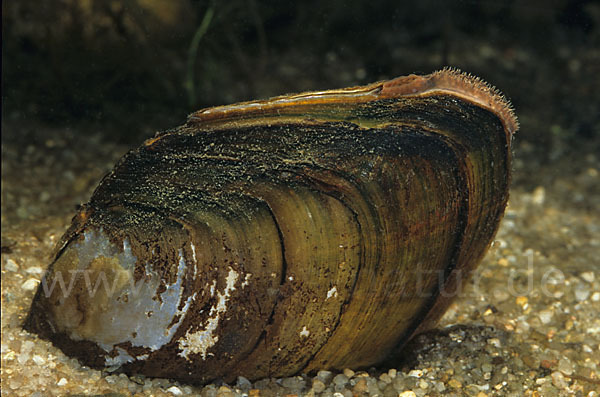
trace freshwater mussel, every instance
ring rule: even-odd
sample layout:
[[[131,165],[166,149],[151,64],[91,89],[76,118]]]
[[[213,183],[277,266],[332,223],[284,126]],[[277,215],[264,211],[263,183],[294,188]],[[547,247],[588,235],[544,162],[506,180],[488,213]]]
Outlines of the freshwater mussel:
[[[47,339],[72,356],[93,367],[120,366],[126,372],[202,383],[219,378],[229,381],[240,375],[253,379],[335,368],[360,368],[380,363],[388,353],[417,333],[433,327],[490,245],[507,203],[511,156],[510,145],[517,123],[510,105],[498,91],[480,80],[451,68],[423,76],[412,75],[359,87],[299,94],[202,110],[191,115],[185,125],[158,134],[124,156],[73,219],[34,298],[25,328]]]

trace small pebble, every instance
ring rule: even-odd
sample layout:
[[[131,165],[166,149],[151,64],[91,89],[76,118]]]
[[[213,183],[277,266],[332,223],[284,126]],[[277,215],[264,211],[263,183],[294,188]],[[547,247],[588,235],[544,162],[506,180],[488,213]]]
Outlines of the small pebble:
[[[423,371],[419,369],[415,369],[417,370],[411,370],[408,374],[409,377],[415,377],[419,378],[423,376]]]
[[[380,375],[379,379],[385,383],[388,384],[392,382],[392,380],[388,373],[384,373]]]
[[[40,274],[44,271],[43,270],[41,267],[37,266],[33,266],[26,269],[26,273],[33,274]]]
[[[21,346],[20,352],[23,354],[27,354],[27,353],[31,352],[35,345],[33,341],[29,340],[28,340],[24,342],[23,342]]]
[[[30,357],[29,353],[20,353],[17,358],[17,362],[22,365],[24,365],[29,361]]]
[[[406,383],[404,377],[398,376],[393,380],[393,382],[394,388],[399,391],[405,389],[406,387]]]
[[[545,378],[537,378],[535,381],[535,382],[537,385],[541,385],[547,382],[549,380]]]
[[[394,388],[392,384],[388,384],[384,387],[383,392],[383,397],[398,397],[398,391]]]
[[[9,383],[9,387],[10,389],[15,390],[21,387],[22,386],[22,382],[19,379],[15,378],[11,378]]]
[[[303,388],[305,386],[305,382],[304,379],[300,376],[294,376],[296,377],[292,377],[284,378],[281,383],[284,387],[295,390],[299,390]]]
[[[34,355],[32,358],[32,361],[37,365],[43,365],[47,362],[46,361],[42,356],[38,355]]]
[[[178,396],[182,395],[184,393],[176,386],[172,386],[166,390],[167,392],[172,394]]]
[[[545,189],[543,186],[539,186],[537,187],[536,187],[532,194],[531,198],[533,203],[537,205],[541,205],[544,203],[545,199],[545,193],[546,195]]]
[[[60,379],[57,383],[57,385],[63,387],[61,386],[65,386],[68,382],[67,379],[63,377],[63,378]]]
[[[416,397],[416,396],[415,392],[411,391],[405,391],[401,393],[400,392],[399,397]]]
[[[547,369],[553,369],[557,364],[557,360],[549,360],[545,359],[540,361],[540,367]]]
[[[557,388],[550,383],[548,383],[550,382],[546,383],[540,387],[538,395],[541,396],[558,396],[558,392]]]
[[[515,301],[517,305],[521,306],[525,310],[528,303],[528,298],[525,296],[518,296]]]
[[[589,283],[591,283],[594,281],[595,277],[595,276],[594,272],[588,271],[590,272],[584,272],[580,274],[580,277],[584,280]]]
[[[10,259],[8,259],[4,268],[9,271],[14,272],[18,271],[19,268],[17,264],[14,260]]]
[[[580,302],[585,300],[589,297],[590,293],[590,290],[588,286],[583,284],[580,284],[575,287],[575,296],[576,300]]]
[[[319,379],[315,379],[312,384],[312,388],[315,393],[320,393],[324,391],[326,387],[325,383],[323,382]]]
[[[556,371],[551,374],[552,380],[552,384],[558,388],[561,389],[567,388],[568,384],[564,376],[561,372],[557,371]]]
[[[520,333],[525,333],[529,331],[530,327],[529,323],[528,322],[523,320],[524,321],[519,321],[517,324],[517,331]]]
[[[218,389],[217,393],[217,397],[235,397],[235,393],[228,387],[226,386],[222,386]]]
[[[549,310],[543,310],[538,313],[538,316],[543,324],[548,324],[552,320],[553,312]]]
[[[356,373],[352,370],[348,368],[346,368],[343,370],[344,376],[345,374],[348,378],[352,378],[355,374]]]
[[[323,382],[323,383],[328,384],[331,379],[333,375],[331,371],[322,370],[318,372],[316,377]]]
[[[32,278],[30,278],[21,285],[21,288],[27,291],[29,291],[34,290],[37,286],[39,282],[39,280]]]
[[[367,383],[368,388],[368,392],[372,395],[380,395],[381,393],[381,389],[379,388],[376,380],[372,378],[368,378]]]
[[[349,379],[348,378],[346,375],[342,374],[339,374],[334,377],[332,382],[337,386],[343,386],[347,384]]]
[[[559,360],[558,365],[558,371],[559,371],[564,374],[568,375],[572,375],[573,373],[573,366],[569,359],[565,357],[563,357]]]
[[[366,393],[368,390],[367,382],[365,378],[360,378],[354,386],[353,388],[353,392],[356,394],[359,394]]]
[[[500,266],[505,267],[507,267],[509,264],[508,260],[505,258],[500,258],[497,262]],[[500,245],[506,245],[506,243],[505,242],[501,242]]]
[[[252,383],[246,378],[242,376],[238,376],[236,384],[237,387],[241,389],[249,389],[252,387]]]
[[[446,389],[446,388],[443,382],[436,382],[434,383],[436,391],[440,393],[444,392]]]

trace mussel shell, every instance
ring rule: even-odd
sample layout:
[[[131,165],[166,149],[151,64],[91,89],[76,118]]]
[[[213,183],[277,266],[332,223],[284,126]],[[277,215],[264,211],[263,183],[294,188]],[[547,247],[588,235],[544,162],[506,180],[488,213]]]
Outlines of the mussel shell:
[[[35,296],[25,328],[53,341],[60,349],[93,367],[120,365],[127,372],[201,383],[218,378],[284,376],[323,368],[366,367],[382,361],[390,351],[416,333],[433,326],[485,252],[496,231],[507,201],[510,175],[510,140],[518,125],[504,97],[481,81],[449,68],[426,76],[410,76],[360,87],[287,96],[203,110],[192,114],[185,125],[159,134],[123,157],[74,218]]]

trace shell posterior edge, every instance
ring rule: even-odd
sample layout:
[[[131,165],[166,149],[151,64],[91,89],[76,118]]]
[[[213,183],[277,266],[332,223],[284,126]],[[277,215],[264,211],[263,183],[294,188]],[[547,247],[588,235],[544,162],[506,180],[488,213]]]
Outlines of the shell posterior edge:
[[[504,127],[511,137],[520,128],[511,103],[498,89],[480,78],[452,67],[446,67],[440,70],[425,76],[412,75],[401,77],[385,82],[379,96],[387,97],[408,96],[421,96],[437,94],[450,94],[480,106],[495,114],[501,120]]]

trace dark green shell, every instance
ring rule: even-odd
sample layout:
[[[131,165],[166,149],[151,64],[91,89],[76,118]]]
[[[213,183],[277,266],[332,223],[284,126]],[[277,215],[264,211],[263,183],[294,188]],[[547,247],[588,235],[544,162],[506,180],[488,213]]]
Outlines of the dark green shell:
[[[193,114],[184,126],[161,133],[126,155],[103,181],[72,222],[38,291],[25,326],[90,366],[122,365],[124,371],[200,383],[219,378],[283,376],[325,368],[364,367],[376,364],[415,333],[434,325],[486,251],[496,231],[508,198],[511,135],[517,124],[503,97],[480,81],[451,69],[421,77],[411,76],[362,87],[302,94],[205,110]]]

